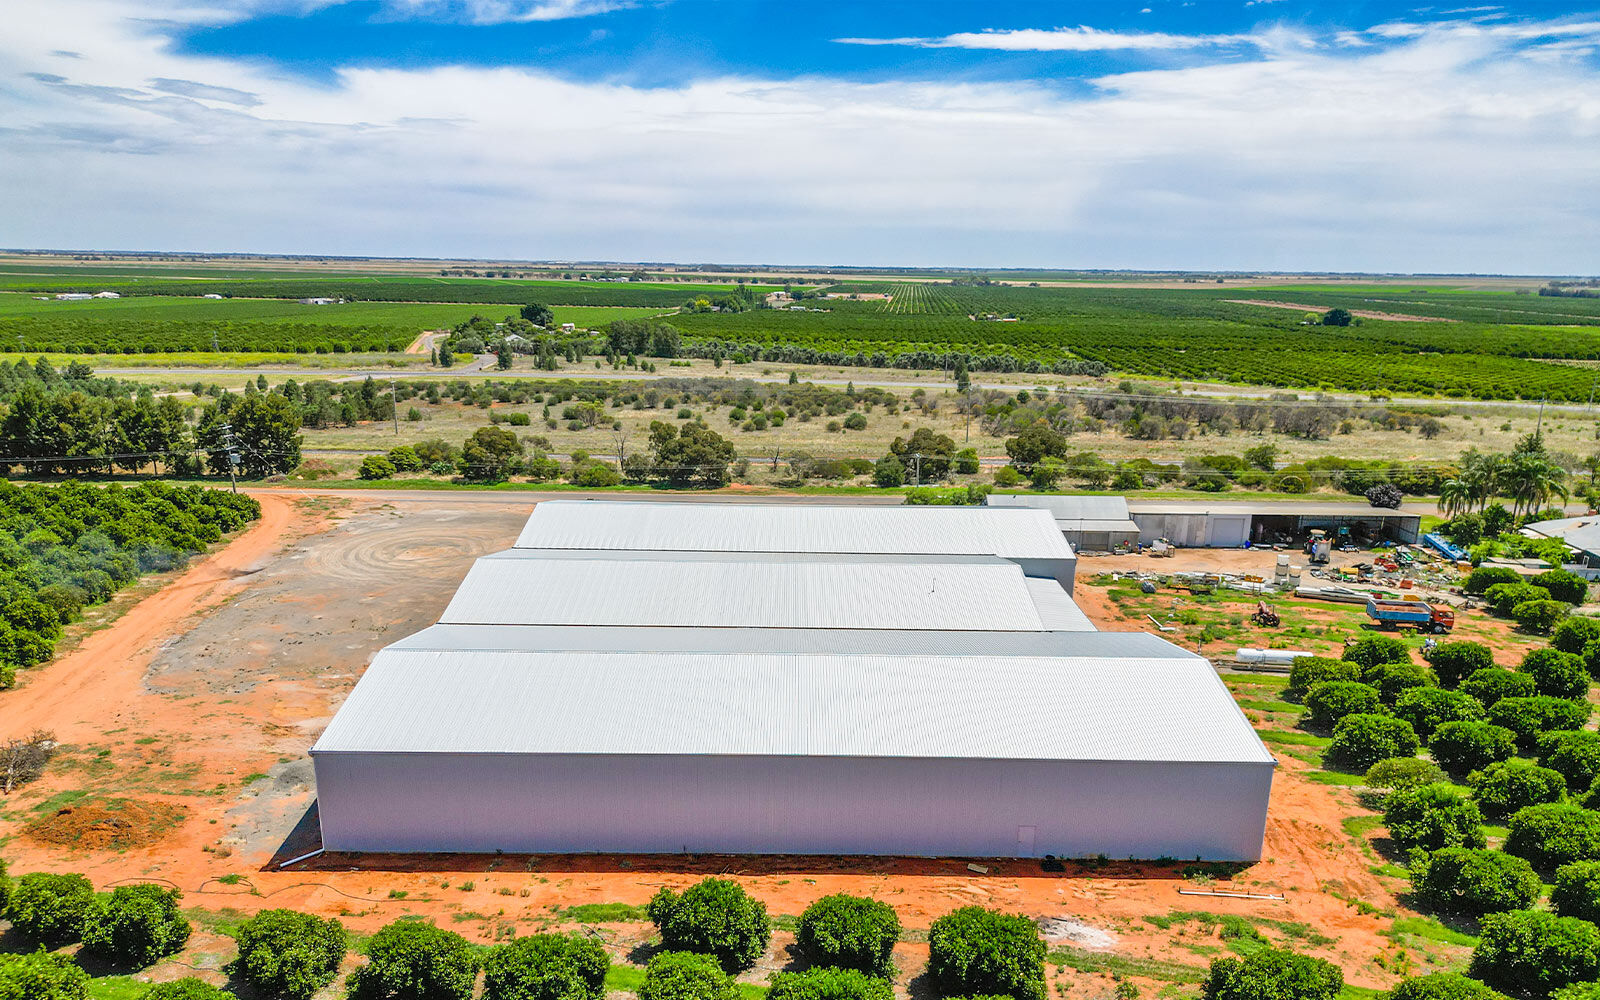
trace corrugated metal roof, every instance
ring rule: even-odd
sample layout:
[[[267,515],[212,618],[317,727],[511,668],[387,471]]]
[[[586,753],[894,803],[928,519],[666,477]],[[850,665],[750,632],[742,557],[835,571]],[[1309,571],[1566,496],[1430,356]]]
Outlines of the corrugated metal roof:
[[[1035,632],[960,632],[925,630],[849,630],[756,628],[734,629],[687,629],[674,627],[465,625],[440,624],[395,642],[389,649],[459,651],[464,655],[473,650],[693,652],[716,653],[831,653],[891,655],[1014,656],[1064,656],[1086,658],[1198,659],[1197,655],[1150,633],[1081,631]]]
[[[661,503],[622,501],[558,501],[539,502],[517,541],[518,548],[667,550],[676,551],[946,554],[993,555],[1011,559],[1071,560],[1074,554],[1047,513],[1020,509],[980,507]]]
[[[958,560],[842,557],[810,558],[722,556],[714,559],[679,559],[654,553],[635,559],[620,551],[544,559],[536,549],[477,560],[441,618],[441,623],[536,625],[653,625],[687,627],[755,627],[992,630],[1039,630],[1045,627],[1020,567],[995,557]],[[1046,580],[1049,587],[1066,597],[1054,580]]]
[[[1121,496],[1092,496],[1025,494],[989,494],[985,499],[986,505],[1004,507],[1022,507],[1047,510],[1059,521],[1076,521],[1125,522],[1129,520],[1127,499]]]
[[[1095,631],[1096,627],[1081,609],[1055,580],[1041,578],[1027,578],[1025,582],[1045,629],[1053,631]]]
[[[1130,515],[1153,514],[1207,514],[1273,516],[1324,516],[1357,519],[1417,519],[1421,516],[1417,512],[1373,507],[1358,501],[1347,503],[1339,502],[1259,501],[1161,500],[1142,500],[1134,497],[1128,504]]]
[[[314,754],[347,752],[639,755],[679,754],[1272,763],[1270,756],[1209,664],[1195,658],[1009,657],[579,652],[427,651],[390,649],[379,654],[315,747]]]
[[[1531,523],[1522,529],[1522,534],[1533,537],[1557,538],[1576,550],[1589,553],[1600,552],[1600,516],[1590,515],[1586,516]]]

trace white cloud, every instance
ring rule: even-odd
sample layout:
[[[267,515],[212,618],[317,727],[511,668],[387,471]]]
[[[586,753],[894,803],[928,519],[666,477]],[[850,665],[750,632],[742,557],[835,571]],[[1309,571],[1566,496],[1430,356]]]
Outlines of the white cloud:
[[[389,0],[390,12],[396,16],[459,20],[481,25],[505,23],[547,21],[588,17],[633,7],[636,0]]]
[[[1593,151],[1600,143],[1600,79],[1583,61],[1532,57],[1528,39],[1580,43],[1585,35],[1547,29],[1521,39],[1471,26],[1436,26],[1354,50],[1271,43],[1215,64],[1102,76],[1087,97],[1032,83],[893,82],[725,77],[658,89],[563,79],[531,68],[341,68],[331,84],[299,80],[265,64],[180,54],[134,0],[39,0],[0,33],[0,213],[11,245],[542,258],[1600,273],[1600,192],[1593,183]],[[78,58],[51,53],[68,37]]]
[[[1081,26],[1050,29],[994,29],[978,32],[965,32],[936,37],[910,37],[888,38],[853,37],[835,39],[837,43],[857,45],[907,46],[922,48],[956,48],[982,50],[1076,52],[1126,50],[1182,50],[1251,42],[1252,37],[1244,35],[1187,35],[1156,32],[1119,32]]]

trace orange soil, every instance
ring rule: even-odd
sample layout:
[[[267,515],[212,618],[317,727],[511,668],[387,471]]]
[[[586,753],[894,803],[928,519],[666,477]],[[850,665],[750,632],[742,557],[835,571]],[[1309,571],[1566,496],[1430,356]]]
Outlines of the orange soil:
[[[168,829],[183,821],[187,811],[186,807],[162,802],[139,802],[122,799],[86,800],[61,808],[53,814],[33,822],[24,829],[24,836],[41,844],[80,850],[121,850],[155,844]]]
[[[956,906],[976,903],[1040,917],[1070,917],[1118,936],[1117,953],[1204,966],[1206,959],[1181,945],[1201,943],[1198,934],[1178,939],[1140,919],[1177,910],[1205,910],[1301,921],[1340,940],[1332,947],[1307,949],[1340,962],[1352,984],[1381,987],[1394,981],[1374,960],[1391,948],[1379,916],[1361,914],[1333,892],[1386,909],[1395,901],[1341,828],[1349,791],[1306,782],[1298,762],[1287,758],[1273,787],[1264,860],[1216,886],[1286,896],[1280,901],[1180,895],[1199,886],[1178,876],[1177,867],[1115,862],[1046,874],[1035,861],[998,861],[983,875],[952,859],[681,857],[324,857],[281,869],[276,864],[316,846],[314,825],[303,823],[290,835],[311,795],[309,789],[285,796],[266,824],[275,832],[263,845],[226,835],[252,799],[242,796],[241,775],[295,766],[358,675],[367,654],[353,644],[343,661],[314,660],[309,677],[276,673],[252,688],[227,672],[252,656],[248,637],[202,658],[213,689],[173,694],[149,675],[157,649],[202,625],[201,613],[246,598],[252,572],[266,566],[315,566],[322,537],[308,537],[285,554],[288,542],[331,529],[333,519],[285,496],[261,495],[263,520],[57,662],[29,672],[26,685],[3,699],[5,730],[51,729],[86,756],[97,746],[115,746],[118,772],[99,777],[92,762],[59,766],[7,804],[20,810],[50,794],[110,782],[108,791],[145,801],[185,804],[190,816],[153,845],[111,852],[80,841],[70,850],[16,838],[6,848],[13,870],[81,870],[99,886],[134,879],[161,880],[184,890],[186,905],[243,911],[285,906],[340,917],[356,932],[369,933],[402,915],[417,914],[484,942],[506,931],[570,925],[558,910],[586,902],[644,903],[661,885],[684,886],[709,873],[734,876],[779,915],[796,915],[819,896],[840,891],[880,897],[895,906],[907,928],[923,928]],[[367,603],[370,587],[358,575],[322,592],[295,592],[272,607],[291,637],[327,635],[320,623],[335,601]],[[648,924],[609,926],[601,936],[618,959],[651,937]],[[400,555],[463,569],[474,552],[413,547]],[[1082,588],[1083,606],[1092,619],[1111,628],[1129,628],[1092,588]],[[926,961],[926,944],[907,942],[898,948],[903,985]],[[786,963],[781,933],[752,980]],[[201,932],[190,951],[227,953],[227,941]],[[354,500],[364,517],[408,516],[378,502]],[[150,775],[137,790],[115,787],[122,773]],[[183,789],[163,792],[159,775],[184,772]],[[1096,976],[1056,970],[1061,984],[1097,982]],[[176,965],[155,969],[156,979],[175,978],[188,970]],[[394,573],[394,556],[387,553],[369,573]],[[0,835],[18,832],[19,820],[0,820]],[[236,885],[218,882],[224,875],[244,876]],[[378,608],[375,622],[399,620]],[[483,504],[461,517],[482,518]]]

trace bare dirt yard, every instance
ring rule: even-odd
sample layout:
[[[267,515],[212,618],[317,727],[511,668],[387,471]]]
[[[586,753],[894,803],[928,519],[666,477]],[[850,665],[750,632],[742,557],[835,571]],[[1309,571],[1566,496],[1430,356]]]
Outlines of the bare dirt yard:
[[[1448,318],[1356,309],[1350,311],[1351,316],[1380,320],[1415,322],[1435,322],[1452,323],[1458,321]],[[1242,299],[1227,300],[1233,303],[1269,308],[1286,309],[1317,313],[1325,312],[1325,307],[1270,300]]]
[[[317,847],[312,770],[306,752],[379,648],[436,620],[473,557],[511,545],[532,504],[516,495],[387,503],[383,498],[332,499],[284,492],[265,493],[262,521],[90,634],[58,662],[29,672],[25,686],[0,697],[0,735],[50,728],[66,746],[44,778],[0,802],[0,834],[12,871],[82,871],[101,889],[127,881],[155,881],[181,888],[197,930],[186,952],[144,974],[161,981],[194,972],[220,983],[233,950],[226,926],[261,908],[288,907],[339,917],[361,935],[403,916],[419,916],[484,943],[545,929],[586,927],[606,942],[615,962],[636,964],[648,954],[654,930],[637,910],[661,885],[683,886],[711,873],[736,877],[779,919],[772,947],[747,980],[755,984],[792,962],[793,920],[815,898],[840,891],[879,897],[895,906],[908,932],[898,950],[900,992],[914,991],[927,959],[926,930],[934,918],[972,902],[1039,918],[1052,944],[1050,975],[1062,996],[1108,997],[1118,977],[1152,990],[1189,990],[1215,955],[1272,941],[1334,959],[1353,984],[1376,988],[1443,958],[1393,933],[1399,882],[1378,873],[1382,860],[1348,820],[1365,814],[1349,790],[1309,779],[1313,765],[1286,754],[1273,793],[1264,861],[1245,868],[1098,860],[1067,863],[1065,872],[1048,872],[1036,861],[999,861],[976,873],[961,859],[547,856],[321,857],[280,868],[280,863]],[[1091,588],[1082,588],[1089,615],[1110,629],[1138,628]],[[1219,922],[1217,914],[1243,918],[1250,936]],[[1211,891],[1243,892],[1283,899],[1231,898]]]

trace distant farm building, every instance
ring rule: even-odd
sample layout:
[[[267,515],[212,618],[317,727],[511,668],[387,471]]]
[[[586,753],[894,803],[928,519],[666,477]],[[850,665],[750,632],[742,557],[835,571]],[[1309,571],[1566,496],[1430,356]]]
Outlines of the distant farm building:
[[[324,305],[335,304],[342,301],[337,299],[324,297],[310,297],[297,300],[299,304],[312,305]]]
[[[1098,633],[1070,598],[1072,552],[1048,512],[1028,509],[552,501],[539,504],[514,549],[477,560],[438,624],[381,651],[313,749],[323,847],[331,852],[760,853],[1009,857],[1057,856],[1260,858],[1274,761],[1207,661],[1148,633]]]
[[[57,293],[54,298],[59,301],[83,301],[90,300],[95,297],[89,293],[77,293],[69,292],[67,293]]]
[[[1140,539],[1140,528],[1129,516],[1128,505],[1125,497],[991,494],[985,500],[991,506],[1029,507],[1049,511],[1066,540],[1078,551],[1107,552],[1136,547]]]
[[[93,298],[100,299],[120,299],[121,297],[120,293],[108,291],[101,291],[93,294]]]

